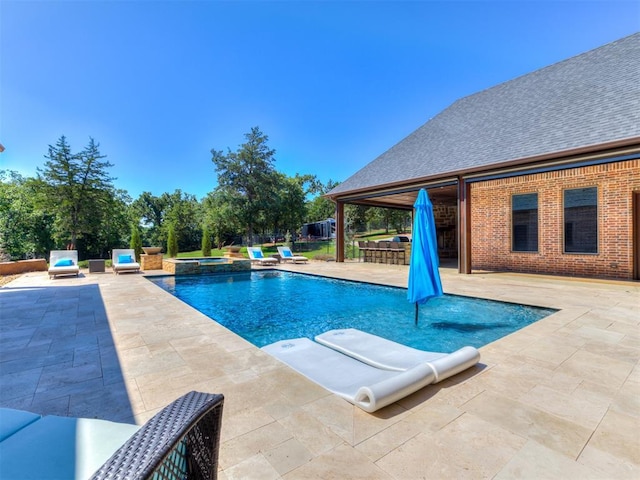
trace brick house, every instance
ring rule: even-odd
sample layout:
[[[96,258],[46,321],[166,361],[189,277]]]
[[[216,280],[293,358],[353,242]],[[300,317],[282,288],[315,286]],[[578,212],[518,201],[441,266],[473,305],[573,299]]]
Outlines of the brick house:
[[[460,273],[484,270],[626,279],[640,279],[640,32],[577,56],[458,100],[335,188],[326,195],[336,203],[337,239],[337,261],[344,261],[344,204],[357,204],[411,210],[419,189],[426,188],[434,205],[440,256],[456,258]]]

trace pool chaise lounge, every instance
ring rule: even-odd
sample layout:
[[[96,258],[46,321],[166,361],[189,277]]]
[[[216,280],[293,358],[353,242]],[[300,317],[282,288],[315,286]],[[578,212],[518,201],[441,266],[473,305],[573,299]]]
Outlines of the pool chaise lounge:
[[[140,271],[141,265],[136,262],[135,251],[134,249],[114,249],[112,252],[112,267],[114,274],[125,272],[136,272]]]
[[[470,366],[471,360],[459,361],[450,359],[451,355],[441,354],[433,361],[418,362],[402,370],[394,370],[377,367],[307,338],[295,338],[281,341],[262,347],[262,350],[270,354],[311,380],[367,412],[374,412],[411,394],[430,384],[440,381]],[[399,353],[404,348],[409,348],[391,341]],[[473,364],[477,363],[479,356],[476,349]]]
[[[408,371],[400,372],[378,369],[305,338],[282,340],[261,348],[309,379],[367,412],[374,412],[410,394],[431,383],[435,377],[433,371],[426,365],[420,365]]]
[[[77,250],[52,250],[50,253],[50,258],[48,271],[49,279],[54,278],[58,275],[72,275],[79,276],[78,255]]]
[[[283,261],[283,262],[300,263],[306,263],[309,261],[306,257],[299,255],[294,255],[290,248],[285,246],[278,246],[277,249]]]
[[[265,257],[260,247],[247,247],[247,252],[251,260],[252,264],[267,265],[274,265],[278,263],[277,259],[273,257]]]
[[[88,479],[206,478],[216,479],[222,411],[224,400],[222,395],[197,392],[190,392],[168,405],[142,426],[96,419],[38,415],[34,413],[0,407],[0,479]]]
[[[340,329],[328,331],[315,337],[316,342],[370,365],[382,369],[396,371],[405,371],[419,364],[428,363],[433,370],[435,375],[435,383],[450,377],[477,364],[480,359],[480,353],[475,347],[466,346],[450,354],[424,351],[412,348],[363,331],[352,329]]]

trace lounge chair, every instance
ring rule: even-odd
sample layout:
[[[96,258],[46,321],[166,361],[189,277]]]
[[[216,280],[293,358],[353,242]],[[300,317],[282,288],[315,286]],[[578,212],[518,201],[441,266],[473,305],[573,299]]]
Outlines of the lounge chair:
[[[293,263],[305,263],[309,260],[306,257],[293,254],[291,250],[288,246],[278,246],[277,249],[281,257],[285,263],[289,261]]]
[[[114,273],[116,274],[129,271],[138,272],[140,271],[140,264],[136,262],[135,253],[135,249],[114,249],[112,252],[112,268]]]
[[[404,372],[385,370],[373,367],[306,338],[295,338],[281,341],[262,347],[262,350],[270,354],[324,388],[368,412],[374,412],[432,383],[435,377],[431,368],[426,363]]]
[[[406,371],[420,364],[427,364],[431,366],[435,375],[435,383],[441,381],[477,364],[480,359],[480,353],[475,347],[466,346],[450,354],[437,352],[432,352],[415,349],[357,329],[338,329],[328,331],[315,337],[315,341],[337,351],[374,367],[394,371]]]
[[[273,257],[265,257],[260,247],[247,247],[247,251],[250,258],[252,264],[267,265],[274,265],[278,263],[277,259]]]
[[[480,353],[473,347],[465,347],[451,354],[421,351],[354,329],[328,331],[316,337],[316,342],[303,338],[285,340],[261,347],[265,351],[316,383],[368,412],[373,412],[419,390],[427,385],[441,381],[475,365],[480,359]]]
[[[215,479],[217,475],[220,433],[224,396],[191,391],[168,405],[141,427],[134,425],[95,419],[37,415],[33,413],[0,407],[0,478],[71,478],[113,479],[190,478]]]
[[[52,250],[50,253],[50,259],[48,271],[49,279],[54,278],[58,275],[72,275],[79,276],[78,255],[77,250]]]

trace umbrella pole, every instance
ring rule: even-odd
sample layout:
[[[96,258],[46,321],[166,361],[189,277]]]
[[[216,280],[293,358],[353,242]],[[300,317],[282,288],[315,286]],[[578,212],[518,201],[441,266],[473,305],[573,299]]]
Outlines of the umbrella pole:
[[[415,304],[415,324],[417,327],[418,323],[418,311],[419,309],[417,301]]]

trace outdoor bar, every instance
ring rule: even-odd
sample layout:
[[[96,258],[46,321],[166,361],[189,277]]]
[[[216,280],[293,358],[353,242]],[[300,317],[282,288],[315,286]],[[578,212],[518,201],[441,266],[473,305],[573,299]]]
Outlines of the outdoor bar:
[[[358,241],[358,247],[360,251],[360,255],[364,262],[388,264],[409,265],[411,249],[411,242],[381,241]]]

